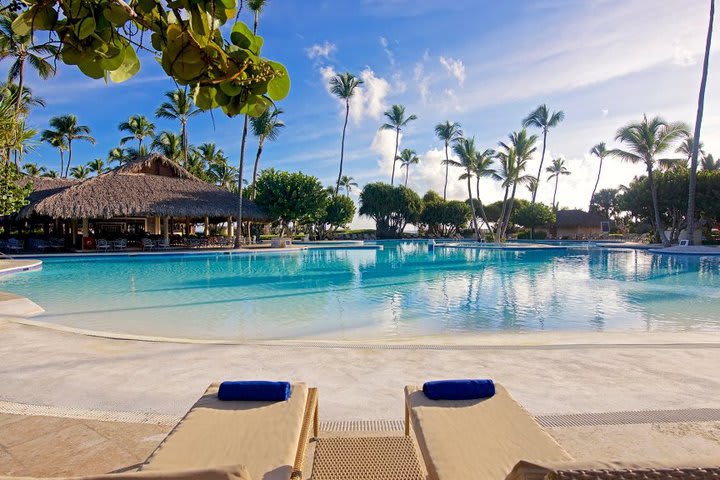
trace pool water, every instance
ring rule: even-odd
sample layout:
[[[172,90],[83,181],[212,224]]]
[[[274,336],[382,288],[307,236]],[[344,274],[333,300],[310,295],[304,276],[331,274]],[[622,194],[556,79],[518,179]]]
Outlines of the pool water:
[[[424,242],[383,242],[384,250],[310,250],[284,254],[86,257],[45,258],[42,270],[0,277],[0,290],[25,295],[47,311],[34,319],[84,329],[131,334],[206,339],[277,339],[316,337],[339,339],[390,338],[436,334],[456,334],[507,331],[657,331],[720,330],[720,260],[711,258],[659,256],[636,250],[586,249],[515,251],[439,248],[430,254]]]

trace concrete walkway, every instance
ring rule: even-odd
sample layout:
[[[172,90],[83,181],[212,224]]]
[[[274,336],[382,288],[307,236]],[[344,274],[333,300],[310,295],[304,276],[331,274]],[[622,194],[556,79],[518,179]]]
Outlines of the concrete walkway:
[[[720,361],[720,333],[674,334],[676,345],[551,345],[552,336],[522,346],[512,345],[512,335],[505,336],[505,345],[494,340],[495,345],[476,349],[355,348],[349,347],[173,344],[97,338],[0,321],[0,379],[0,400],[49,406],[179,415],[185,412],[211,381],[227,379],[289,379],[320,386],[322,420],[402,419],[402,385],[438,378],[469,377],[491,377],[506,385],[517,399],[534,414],[570,413],[703,408],[720,408],[720,378],[716,372]],[[626,340],[654,339],[652,334],[625,334]]]

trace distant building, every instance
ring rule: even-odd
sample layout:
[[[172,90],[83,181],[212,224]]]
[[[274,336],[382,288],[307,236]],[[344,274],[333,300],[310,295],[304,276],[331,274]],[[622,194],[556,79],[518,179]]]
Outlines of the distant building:
[[[548,227],[549,231],[557,238],[577,239],[590,238],[596,238],[606,236],[610,233],[611,222],[606,218],[595,213],[591,213],[581,210],[559,210],[556,214],[556,224]]]

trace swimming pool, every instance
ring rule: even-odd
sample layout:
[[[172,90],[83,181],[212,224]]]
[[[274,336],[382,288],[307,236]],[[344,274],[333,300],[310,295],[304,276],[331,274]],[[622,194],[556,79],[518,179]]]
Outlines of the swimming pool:
[[[685,258],[655,255],[636,250],[575,249],[542,251],[509,251],[442,248],[430,254],[424,242],[383,242],[383,250],[310,250],[281,254],[89,257],[45,258],[42,270],[0,277],[0,290],[25,295],[47,311],[34,319],[83,329],[130,334],[206,339],[278,339],[320,337],[336,339],[395,338],[419,335],[546,330],[583,331],[645,331],[720,330],[720,261],[712,258]]]

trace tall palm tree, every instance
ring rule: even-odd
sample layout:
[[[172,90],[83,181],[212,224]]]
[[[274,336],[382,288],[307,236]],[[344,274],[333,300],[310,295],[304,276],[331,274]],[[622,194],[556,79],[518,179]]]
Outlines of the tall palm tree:
[[[350,99],[354,96],[356,88],[364,82],[349,72],[345,72],[337,75],[330,79],[330,92],[345,102],[346,109],[341,142],[341,153],[339,174],[335,190],[335,195],[338,192],[343,169],[344,153],[344,146],[350,106],[349,105]],[[395,153],[397,155],[397,148]]]
[[[443,193],[443,200],[447,200],[447,191],[449,168],[450,164],[449,157],[449,145],[463,136],[463,132],[461,126],[458,122],[451,122],[448,120],[444,123],[440,123],[435,126],[435,133],[438,138],[443,141],[445,150],[446,158],[443,163],[446,167],[444,188]]]
[[[527,130],[523,129],[519,132],[513,132],[508,137],[511,142],[498,142],[501,149],[499,156],[504,177],[503,184],[505,188],[505,198],[500,217],[500,227],[496,231],[496,242],[504,239],[510,220],[514,204],[517,186],[537,182],[537,177],[525,174],[528,162],[537,149],[535,144],[538,139],[537,135],[528,135]]]
[[[195,176],[203,180],[209,180],[209,174],[206,168],[206,163],[204,158],[196,148],[191,148],[186,162],[183,165],[185,169]]]
[[[182,151],[183,153],[183,163],[186,164],[188,159],[188,146],[187,123],[188,119],[201,113],[200,109],[194,107],[192,100],[186,89],[177,89],[177,90],[165,92],[165,96],[168,100],[162,103],[155,113],[155,117],[164,119],[179,120],[181,124]]]
[[[32,33],[19,35],[13,30],[12,23],[19,15],[15,12],[4,12],[0,17],[0,61],[9,58],[15,58],[8,71],[8,82],[18,81],[18,92],[24,92],[25,70],[26,63],[36,72],[40,78],[46,79],[55,75],[55,65],[48,60],[58,55],[58,48],[54,45],[47,43],[37,45],[33,43]],[[23,94],[16,98],[16,113],[21,111],[22,100]]]
[[[352,188],[357,188],[358,186],[353,177],[344,175],[341,179],[340,184],[341,187],[345,188],[346,192],[346,196],[350,197],[349,196],[352,190]]]
[[[404,186],[407,187],[410,165],[414,164],[418,164],[420,160],[415,151],[406,147],[399,155],[396,160],[401,161],[401,169],[404,168],[406,169],[405,181]]]
[[[25,163],[23,166],[23,172],[27,175],[32,177],[36,177],[40,176],[48,170],[43,166],[39,166],[35,163]]]
[[[538,181],[532,195],[531,203],[535,203],[536,199],[537,191],[539,187],[539,179],[542,172],[547,141],[547,136],[549,129],[557,126],[560,122],[564,120],[565,115],[562,110],[551,112],[546,104],[540,105],[524,119],[522,123],[524,128],[531,127],[535,127],[542,130],[543,140],[543,144],[539,169],[536,177]]]
[[[70,176],[77,179],[86,179],[90,173],[91,172],[89,168],[83,165],[73,167],[70,172]]]
[[[710,0],[710,9],[705,51],[700,89],[698,97],[698,105],[693,140],[693,148],[691,157],[689,179],[689,188],[687,217],[687,228],[689,244],[694,245],[696,191],[698,162],[700,143],[701,128],[704,109],[704,99],[707,82],[714,16],[714,0]]]
[[[167,131],[162,131],[158,136],[154,138],[152,143],[151,148],[157,151],[167,158],[175,162],[179,163],[183,155],[183,144],[181,136],[173,132]]]
[[[473,173],[474,164],[477,157],[477,153],[474,141],[474,137],[469,139],[463,137],[458,139],[453,146],[453,151],[458,157],[458,161],[450,159],[450,165],[463,168],[465,169],[465,173],[459,178],[467,180],[467,186],[469,203],[471,208],[475,239],[479,240],[479,231],[477,219],[472,196],[471,180]]]
[[[210,164],[208,168],[208,176],[212,182],[224,188],[229,189],[237,182],[237,172],[235,168],[231,166],[226,162],[216,162]]]
[[[0,85],[0,96],[15,99],[15,101],[20,100],[19,111],[16,102],[16,110],[22,115],[27,115],[31,107],[45,107],[46,103],[44,98],[34,95],[29,87],[23,86],[22,95],[18,99],[19,91],[19,87],[16,83],[7,82]]]
[[[271,111],[268,109],[261,115],[257,117],[251,118],[250,123],[252,132],[258,139],[258,146],[253,170],[251,199],[255,199],[255,184],[261,155],[263,151],[265,141],[275,141],[278,137],[281,129],[285,127],[284,122],[278,119],[278,116],[283,113],[282,109],[276,108]]]
[[[391,181],[392,186],[394,183],[394,178],[396,162],[398,158],[399,136],[402,128],[406,126],[412,121],[416,120],[418,118],[415,114],[405,117],[405,106],[395,104],[390,109],[383,113],[388,122],[382,125],[380,129],[387,130],[394,130],[396,134],[395,148]]]
[[[654,169],[659,160],[658,156],[670,150],[674,143],[682,139],[689,132],[689,127],[682,122],[670,123],[659,117],[655,117],[649,120],[645,114],[642,120],[636,123],[631,123],[619,129],[616,134],[616,139],[627,146],[627,150],[615,149],[611,150],[610,154],[630,163],[644,163],[646,168],[653,206],[656,232],[664,246],[669,246],[670,242],[665,234],[660,215],[657,192],[657,188],[654,181]]]
[[[121,132],[126,132],[131,135],[121,138],[120,145],[124,145],[128,142],[134,140],[138,140],[138,151],[142,148],[143,138],[152,138],[155,134],[155,125],[143,115],[131,115],[126,122],[121,122],[118,127]]]
[[[551,165],[546,168],[546,172],[550,174],[547,180],[550,181],[554,178],[555,182],[554,191],[552,203],[554,212],[557,212],[558,208],[556,201],[556,196],[559,182],[559,178],[564,175],[570,175],[571,173],[566,167],[565,160],[562,158],[556,158],[552,161]]]
[[[99,175],[107,171],[104,160],[100,158],[97,158],[87,163],[87,166],[90,172]]]
[[[65,136],[61,132],[54,130],[44,130],[41,134],[41,141],[49,143],[52,146],[58,149],[60,154],[60,170],[59,170],[61,177],[64,170],[64,153],[67,149],[67,144]]]
[[[720,170],[720,160],[715,160],[712,154],[706,154],[702,159],[702,169],[708,171],[716,171]]]
[[[85,141],[95,144],[95,138],[90,135],[91,131],[89,126],[77,124],[77,118],[74,114],[54,117],[50,119],[49,124],[55,130],[45,130],[42,135],[43,138],[62,138],[67,146],[68,153],[68,157],[64,173],[60,172],[62,176],[67,177],[70,171],[70,167],[72,162],[72,144],[74,140]]]
[[[588,212],[589,211],[593,201],[600,179],[604,159],[610,152],[607,150],[605,142],[600,142],[594,146],[590,151],[590,155],[595,155],[599,160],[599,166],[596,181],[591,195]]]
[[[218,148],[215,143],[204,143],[194,148],[202,158],[205,163],[210,166],[216,164],[222,164],[227,165],[228,159],[225,155],[222,149]]]
[[[486,149],[485,151],[476,153],[476,156],[472,171],[476,180],[476,199],[477,199],[480,211],[480,215],[488,230],[490,230],[488,219],[482,202],[480,196],[480,181],[482,178],[493,177],[496,172],[493,166],[496,153],[493,149]]]

